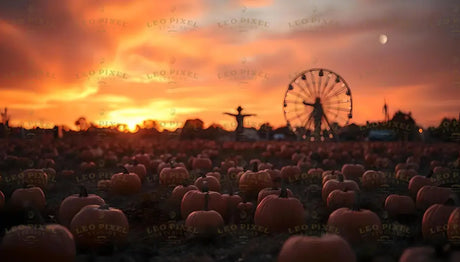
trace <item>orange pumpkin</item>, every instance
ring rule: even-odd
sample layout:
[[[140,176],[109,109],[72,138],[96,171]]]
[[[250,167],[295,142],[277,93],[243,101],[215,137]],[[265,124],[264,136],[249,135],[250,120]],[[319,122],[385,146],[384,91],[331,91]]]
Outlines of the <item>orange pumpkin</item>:
[[[408,185],[408,189],[412,197],[415,199],[419,190],[424,186],[428,185],[429,186],[434,186],[435,184],[431,179],[431,178],[418,175],[411,178]]]
[[[0,191],[0,210],[4,207],[5,201],[5,197],[2,191]]]
[[[411,169],[400,169],[402,170],[398,170],[395,177],[397,178],[395,179],[401,180],[407,182],[409,182],[411,178],[418,175],[418,174],[415,170]]]
[[[327,206],[329,210],[336,210],[336,209],[345,207],[352,208],[355,202],[355,191],[349,191],[347,190],[343,191],[339,189],[335,189],[330,193],[329,194],[327,198]]]
[[[219,182],[221,178],[221,176],[219,172],[209,172],[205,174],[207,175],[205,176],[211,176],[215,177]]]
[[[304,209],[302,203],[296,198],[288,197],[287,189],[283,186],[279,195],[267,195],[257,206],[254,218],[255,224],[267,228],[269,232],[276,233],[286,232],[290,228],[304,224]]]
[[[227,216],[225,217],[224,217],[227,222],[231,219],[235,212],[238,204],[244,200],[239,195],[235,195],[233,191],[233,187],[230,186],[230,190],[229,194],[223,194],[222,196],[225,202],[227,207],[226,212]]]
[[[337,170],[327,170],[322,173],[322,185],[323,185],[329,180],[335,179],[338,180],[339,178],[339,176],[337,175],[341,174],[341,172]]]
[[[123,167],[124,171],[123,173],[117,173],[111,176],[111,192],[122,195],[128,195],[135,194],[140,192],[142,186],[141,181],[138,175],[134,173],[130,173],[127,169]]]
[[[346,262],[356,262],[356,256],[350,245],[340,236],[332,234],[327,234],[321,237],[307,236],[292,236],[285,241],[278,256],[278,262],[302,262],[306,261],[325,262],[337,261]]]
[[[378,188],[386,182],[385,176],[383,172],[371,170],[366,170],[362,176],[362,178],[361,183],[363,188],[370,190],[376,189]]]
[[[94,194],[89,194],[84,186],[80,186],[80,194],[75,194],[67,197],[62,201],[59,210],[59,220],[62,225],[69,227],[72,219],[84,206],[91,205],[102,205],[106,203],[101,197]]]
[[[128,172],[137,174],[142,182],[144,182],[146,178],[147,174],[146,168],[143,164],[139,164],[137,161],[133,161],[133,164],[127,164],[123,166],[128,170]]]
[[[295,181],[299,179],[300,177],[301,171],[299,167],[297,166],[290,165],[288,166],[284,166],[282,167],[280,172],[283,179],[290,181]]]
[[[399,262],[429,262],[433,261],[433,258],[435,258],[436,251],[434,247],[430,246],[422,246],[418,247],[410,247],[404,250],[399,260]]]
[[[111,208],[106,204],[104,205],[89,205],[82,208],[73,218],[70,225],[70,229],[74,236],[77,244],[81,247],[90,248],[98,248],[114,244],[119,245],[126,241],[129,231],[129,223],[124,213],[120,209]]]
[[[210,191],[213,191],[220,192],[221,186],[219,181],[216,177],[212,176],[208,176],[203,173],[201,177],[199,177],[196,179],[194,184],[198,189],[202,190],[203,188],[204,183],[206,183]]]
[[[214,210],[220,213],[222,217],[226,217],[227,204],[220,193],[212,191],[208,192],[206,185],[203,189],[203,192],[197,190],[193,190],[189,191],[183,196],[181,204],[181,215],[185,220],[191,212],[201,210],[204,205],[204,199],[206,194],[209,193],[209,209]]]
[[[451,213],[448,220],[447,231],[447,237],[448,239],[453,245],[458,246],[460,245],[460,208],[455,208]]]
[[[322,198],[324,202],[327,202],[327,198],[330,193],[335,189],[339,189],[343,191],[347,190],[350,191],[358,191],[360,190],[358,185],[355,181],[351,180],[344,180],[344,176],[340,174],[338,174],[339,179],[337,180],[329,180],[323,185],[322,190]]]
[[[39,210],[44,210],[46,204],[46,200],[45,195],[40,187],[31,186],[27,188],[22,188],[16,189],[12,194],[9,203],[13,209],[23,209],[27,207],[31,207],[35,208]]]
[[[451,214],[455,209],[456,207],[452,205],[437,204],[433,204],[426,210],[423,216],[422,221],[422,230],[423,238],[428,241],[435,243],[441,243],[447,239],[448,220]]]
[[[48,182],[48,176],[44,170],[42,169],[26,169],[17,176],[21,179],[19,183],[30,185],[33,185],[40,188],[45,189],[46,186]]]
[[[212,170],[212,163],[211,159],[210,159],[206,157],[201,157],[203,158],[194,158],[192,164],[192,169],[195,170]]]
[[[345,179],[352,180],[358,182],[362,175],[364,174],[365,170],[364,166],[360,164],[344,164],[341,171]]]
[[[161,185],[169,185],[174,186],[185,183],[189,178],[189,173],[186,168],[182,167],[175,167],[173,168],[163,168],[160,173],[159,177],[159,181]]]
[[[377,214],[369,210],[359,208],[360,202],[359,192],[355,192],[356,194],[355,198],[356,202],[352,209],[346,208],[340,208],[331,213],[328,219],[327,226],[328,224],[328,231],[332,233],[336,233],[346,239],[350,244],[358,244],[366,242],[374,242],[378,240],[382,233],[382,225],[380,219]]]
[[[239,179],[239,184],[238,182],[240,192],[244,194],[247,198],[256,198],[259,191],[267,187],[271,187],[273,183],[271,177],[269,173],[265,171],[256,171],[257,167],[252,171],[247,171],[242,174]]]
[[[219,228],[224,226],[224,221],[220,213],[214,210],[209,210],[209,199],[210,197],[209,192],[206,192],[204,196],[204,206],[203,210],[194,211],[188,215],[184,224],[188,227],[194,228],[194,231],[200,236],[204,237],[208,237],[213,236],[217,234]]]
[[[49,224],[47,225],[21,225],[13,227],[5,233],[0,249],[0,260],[3,261],[19,262],[32,261],[37,261],[37,259],[44,258],[48,262],[71,262],[75,261],[76,254],[76,250],[74,238],[71,232],[63,226],[56,224]]]
[[[111,189],[111,180],[99,180],[97,184],[97,189],[100,191],[109,192]]]
[[[386,198],[385,203],[385,209],[391,217],[396,217],[399,215],[411,215],[416,213],[416,209],[415,204],[411,197],[407,196],[399,195],[395,194],[391,194]]]
[[[181,202],[183,197],[188,191],[195,190],[200,190],[194,185],[190,185],[182,184],[184,185],[179,185],[174,188],[171,194],[171,195],[170,199],[174,202],[173,203],[180,205]]]
[[[263,199],[269,195],[280,195],[281,191],[281,188],[273,187],[269,188],[265,188],[259,191],[258,197],[257,199],[257,203],[260,203]],[[286,188],[288,197],[293,197],[293,194],[291,190],[287,189]]]
[[[417,209],[424,210],[425,210],[429,207],[434,204],[442,204],[446,202],[451,196],[453,192],[452,193],[452,189],[433,186],[424,186],[418,191],[416,199],[416,205]]]

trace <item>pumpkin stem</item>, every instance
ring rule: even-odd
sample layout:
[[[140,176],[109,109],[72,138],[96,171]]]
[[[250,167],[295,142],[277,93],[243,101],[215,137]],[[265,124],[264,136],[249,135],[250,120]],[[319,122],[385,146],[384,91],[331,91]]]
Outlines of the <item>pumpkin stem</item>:
[[[352,209],[354,211],[360,211],[360,193],[359,191],[355,191],[355,199]]]
[[[253,163],[252,170],[253,172],[257,172],[258,170],[258,164],[256,161]]]
[[[104,205],[100,205],[98,209],[107,210],[109,210],[109,205],[107,204],[102,204]]]
[[[82,185],[78,186],[80,187],[80,190],[79,197],[88,197],[88,193],[86,187]]]
[[[206,192],[204,202],[204,210],[207,211],[209,210],[209,192]]]
[[[288,196],[286,187],[283,178],[281,181],[281,189],[280,193],[279,198],[287,198]]]
[[[205,181],[204,180],[202,188],[202,192],[208,192],[209,190],[208,183],[209,182]]]
[[[447,201],[445,201],[444,205],[451,206],[457,206],[458,200],[455,194],[451,194]]]

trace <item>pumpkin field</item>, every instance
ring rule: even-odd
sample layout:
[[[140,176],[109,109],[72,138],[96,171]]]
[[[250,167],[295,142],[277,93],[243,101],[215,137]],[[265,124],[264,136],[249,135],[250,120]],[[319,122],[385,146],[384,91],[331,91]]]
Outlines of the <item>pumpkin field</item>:
[[[40,143],[40,138],[2,140],[0,167],[0,261],[41,261],[56,262],[79,261],[273,261],[285,262],[308,261],[460,261],[459,241],[460,237],[459,177],[460,147],[454,143],[386,142],[302,142],[270,141],[218,143],[210,140],[188,140],[140,138],[131,133],[117,136],[71,136],[53,140],[48,144]]]

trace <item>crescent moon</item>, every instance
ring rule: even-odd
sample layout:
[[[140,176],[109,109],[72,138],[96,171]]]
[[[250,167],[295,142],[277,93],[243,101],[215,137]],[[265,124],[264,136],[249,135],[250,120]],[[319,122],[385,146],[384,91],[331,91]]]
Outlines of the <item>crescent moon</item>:
[[[379,42],[382,44],[386,44],[388,40],[388,37],[386,35],[382,34],[379,36]]]

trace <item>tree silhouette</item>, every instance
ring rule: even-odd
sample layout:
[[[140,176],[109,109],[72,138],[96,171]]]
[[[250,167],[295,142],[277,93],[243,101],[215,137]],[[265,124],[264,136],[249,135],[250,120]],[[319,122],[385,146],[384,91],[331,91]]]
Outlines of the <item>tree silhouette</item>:
[[[75,122],[75,126],[77,126],[78,127],[80,131],[86,131],[90,126],[87,121],[85,117],[82,117],[78,118]]]
[[[203,128],[204,124],[202,120],[198,119],[188,119],[184,124],[180,135],[181,139],[190,139],[199,138],[201,133],[203,132]]]
[[[268,123],[264,123],[260,126],[258,131],[257,132],[260,138],[267,139],[265,140],[270,140],[273,134],[273,127],[267,122]]]

